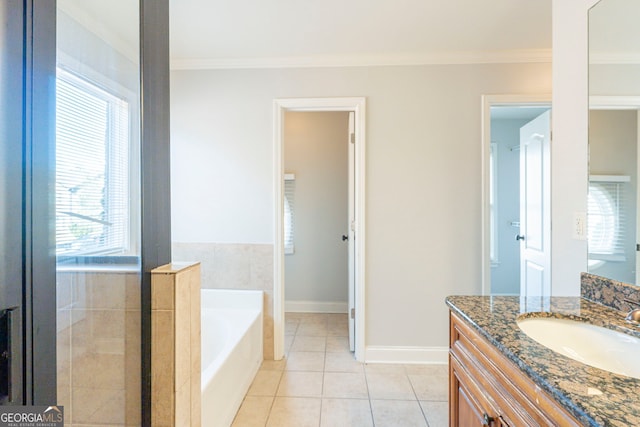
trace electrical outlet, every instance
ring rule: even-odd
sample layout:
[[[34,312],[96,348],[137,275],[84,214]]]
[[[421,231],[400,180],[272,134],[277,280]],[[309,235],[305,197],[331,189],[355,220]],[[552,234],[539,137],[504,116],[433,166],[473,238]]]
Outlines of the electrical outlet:
[[[573,221],[573,238],[579,240],[587,240],[587,217],[586,212],[574,212]]]

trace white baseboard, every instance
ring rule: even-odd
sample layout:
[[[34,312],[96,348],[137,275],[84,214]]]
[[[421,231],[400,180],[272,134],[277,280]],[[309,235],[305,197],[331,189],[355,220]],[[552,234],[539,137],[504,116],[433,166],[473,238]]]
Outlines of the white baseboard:
[[[414,364],[448,364],[448,347],[413,347],[391,346],[367,346],[365,352],[365,363],[391,363]]]
[[[348,313],[348,303],[339,301],[335,302],[302,301],[285,301],[285,312],[296,312],[319,313]]]

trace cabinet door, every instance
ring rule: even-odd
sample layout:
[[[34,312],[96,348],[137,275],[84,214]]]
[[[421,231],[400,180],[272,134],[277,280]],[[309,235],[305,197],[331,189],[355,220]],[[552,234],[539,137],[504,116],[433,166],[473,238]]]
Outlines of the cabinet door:
[[[474,394],[457,375],[457,371],[453,370],[453,381],[452,388],[454,395],[451,400],[453,403],[453,411],[451,418],[451,427],[473,427],[477,426],[508,427],[501,419],[495,415],[496,413],[488,402],[482,395]]]
[[[484,419],[473,402],[469,397],[467,392],[461,384],[458,388],[458,426],[479,426],[484,424]]]

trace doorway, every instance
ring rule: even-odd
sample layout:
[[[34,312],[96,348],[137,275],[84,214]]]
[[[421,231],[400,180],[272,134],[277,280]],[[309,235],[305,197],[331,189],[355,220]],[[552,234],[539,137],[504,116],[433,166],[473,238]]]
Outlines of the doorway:
[[[364,213],[364,132],[365,102],[364,98],[317,98],[315,99],[279,99],[274,102],[274,189],[274,204],[275,208],[274,235],[275,248],[274,253],[274,359],[281,359],[284,354],[285,268],[285,177],[284,157],[285,137],[284,127],[286,114],[296,112],[352,112],[352,136],[349,146],[350,155],[348,176],[352,178],[348,189],[350,204],[348,218],[342,229],[345,233],[345,244],[348,240],[348,257],[349,261],[348,274],[349,279],[347,308],[350,326],[350,336],[356,360],[364,360],[364,244],[365,240]]]
[[[483,216],[482,246],[483,294],[521,295],[523,286],[537,278],[549,277],[549,271],[542,272],[528,259],[533,255],[541,255],[530,251],[537,239],[526,239],[537,224],[541,233],[548,229],[548,218],[543,222],[543,216],[538,216],[539,223],[528,221],[527,197],[520,196],[528,193],[539,194],[531,190],[531,182],[537,182],[538,190],[543,187],[542,177],[531,179],[542,169],[542,163],[528,171],[526,164],[543,151],[535,152],[534,148],[542,148],[543,144],[539,144],[537,137],[546,133],[547,140],[545,144],[548,150],[549,132],[534,133],[531,123],[545,112],[550,110],[551,97],[547,95],[502,95],[483,97],[483,116],[482,159],[483,181],[482,186]],[[549,176],[547,160],[545,174],[547,188]],[[547,247],[550,238],[538,240],[543,241]],[[545,248],[544,255],[548,258],[549,250]],[[533,271],[541,272],[538,276],[532,275]],[[521,173],[527,177],[521,179]],[[533,205],[542,205],[536,201]]]

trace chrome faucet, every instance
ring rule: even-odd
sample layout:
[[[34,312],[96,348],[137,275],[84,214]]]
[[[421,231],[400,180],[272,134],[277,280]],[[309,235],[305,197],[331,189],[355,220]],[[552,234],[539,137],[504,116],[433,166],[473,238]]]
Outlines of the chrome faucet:
[[[625,319],[628,322],[633,322],[637,323],[640,322],[640,308],[632,310],[628,313]]]

